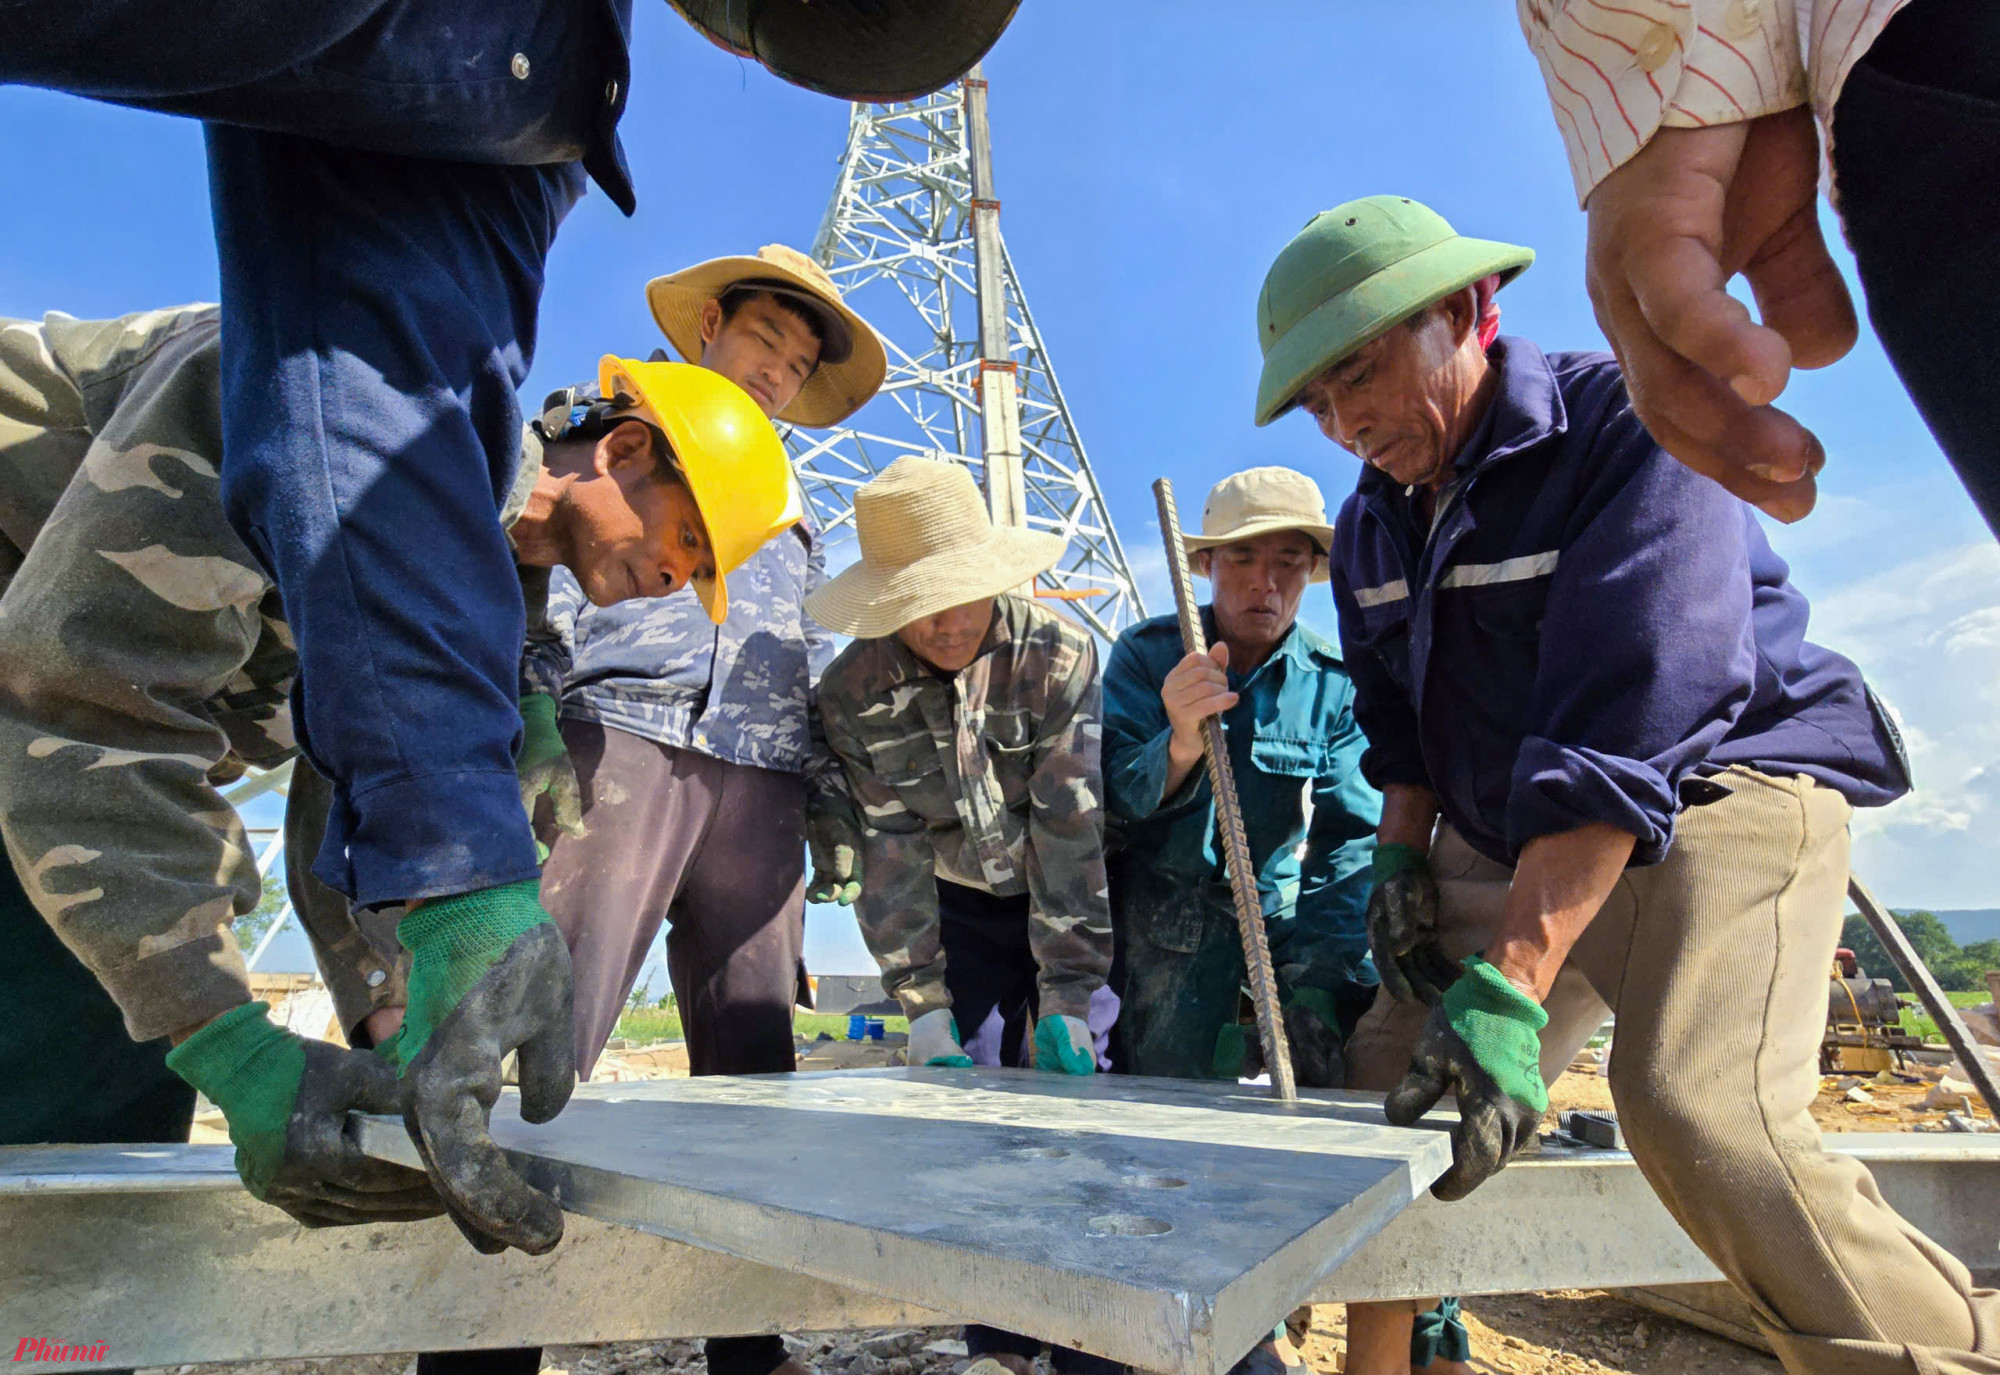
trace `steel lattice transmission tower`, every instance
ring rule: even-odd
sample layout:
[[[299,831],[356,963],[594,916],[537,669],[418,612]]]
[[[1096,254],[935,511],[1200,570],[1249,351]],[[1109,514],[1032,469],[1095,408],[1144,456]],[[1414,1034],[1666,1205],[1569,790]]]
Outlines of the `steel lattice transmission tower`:
[[[910,452],[964,463],[980,481],[996,523],[1060,532],[1069,542],[1061,564],[1037,584],[1037,595],[1058,597],[1106,639],[1146,614],[1133,577],[999,228],[999,201],[994,197],[986,116],[986,83],[977,67],[966,79],[930,97],[900,104],[854,105],[840,174],[811,250],[860,313],[884,335],[890,367],[881,395],[850,426],[822,432],[791,431],[787,441],[836,568],[853,557],[851,493],[898,457]]]

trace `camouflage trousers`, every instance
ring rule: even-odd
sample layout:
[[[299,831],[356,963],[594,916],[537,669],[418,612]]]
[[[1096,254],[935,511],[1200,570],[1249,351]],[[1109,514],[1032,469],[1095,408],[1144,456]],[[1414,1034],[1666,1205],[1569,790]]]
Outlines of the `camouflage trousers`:
[[[184,322],[147,344],[140,363],[118,375],[116,405],[90,429],[49,398],[77,398],[73,357],[58,365],[40,324],[0,320],[0,496],[43,490],[54,501],[40,527],[0,530],[0,836],[34,907],[119,1004],[130,1036],[145,1041],[203,1020],[248,999],[245,968],[229,923],[258,904],[262,887],[241,821],[217,789],[251,765],[276,766],[293,752],[286,699],[297,661],[272,585],[222,515],[217,466],[221,450],[213,311],[182,313]]]

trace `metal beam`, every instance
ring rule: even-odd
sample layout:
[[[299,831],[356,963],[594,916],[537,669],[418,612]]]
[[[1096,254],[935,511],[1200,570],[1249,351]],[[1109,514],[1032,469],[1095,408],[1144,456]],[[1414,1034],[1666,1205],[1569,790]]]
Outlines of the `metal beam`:
[[[74,1343],[107,1342],[103,1367],[763,1333],[945,1324],[962,1317],[867,1295],[855,1290],[573,1215],[564,1241],[550,1256],[477,1256],[446,1221],[308,1231],[242,1192],[227,1146],[0,1148],[0,1333]],[[1318,1301],[1693,1283],[1718,1277],[1664,1213],[1625,1152],[1548,1150],[1515,1162],[1462,1203],[1415,1203],[1312,1291]],[[2000,1139],[1970,1136],[1828,1134],[1827,1148],[1863,1159],[1899,1213],[1977,1272],[2000,1265]],[[827,1175],[850,1170],[834,1141],[800,1169]],[[91,1362],[22,1363],[23,1375],[91,1368]],[[856,1253],[850,1263],[859,1277],[872,1259]]]

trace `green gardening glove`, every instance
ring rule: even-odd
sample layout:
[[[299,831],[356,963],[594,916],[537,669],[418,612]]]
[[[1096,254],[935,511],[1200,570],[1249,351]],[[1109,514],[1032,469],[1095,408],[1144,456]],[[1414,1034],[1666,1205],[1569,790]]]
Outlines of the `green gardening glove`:
[[[538,798],[546,794],[550,798],[555,825],[567,835],[584,835],[579,781],[558,726],[559,708],[556,697],[539,692],[520,698],[519,705],[523,726],[523,740],[516,762],[523,808],[532,820]]]
[[[348,1128],[348,1111],[394,1115],[402,1109],[395,1070],[367,1052],[306,1040],[271,1023],[268,1003],[254,1002],[232,1009],[195,1032],[167,1055],[167,1066],[212,1101],[226,1118],[239,1172],[251,1195],[278,1207],[309,1227],[436,1217],[444,1206],[422,1173],[367,1157]]]
[[[973,1067],[974,1062],[965,1051],[960,1040],[953,1015],[948,1009],[935,1009],[912,1020],[909,1025],[905,1062],[910,1066],[965,1068]]]
[[[807,820],[807,835],[811,872],[805,896],[808,902],[851,906],[862,890],[861,854],[862,840],[860,829],[847,805],[830,803],[810,805]]]
[[[1456,968],[1445,955],[1438,937],[1440,893],[1425,856],[1411,846],[1392,843],[1378,845],[1373,855],[1373,883],[1366,911],[1366,923],[1374,962],[1383,987],[1398,1001],[1434,1005],[1458,976]]]
[[[538,900],[538,882],[533,879],[425,902],[400,920],[396,934],[412,957],[408,1007],[395,1049],[405,1087],[403,1113],[406,1125],[453,1219],[476,1248],[490,1255],[511,1245],[536,1255],[555,1247],[563,1232],[558,1204],[520,1179],[489,1135],[488,1118],[501,1089],[501,1060],[511,1051],[517,1055],[521,1118],[533,1124],[552,1120],[568,1102],[576,1078],[571,964],[563,936]]]
[[[1073,1075],[1092,1075],[1097,1069],[1094,1037],[1086,1021],[1066,1015],[1052,1015],[1037,1019],[1033,1042],[1034,1063],[1036,1070]]]
[[[1545,1010],[1481,957],[1465,960],[1463,973],[1432,1012],[1414,1048],[1408,1075],[1385,1099],[1385,1116],[1394,1126],[1412,1126],[1449,1091],[1455,1096],[1461,1120],[1452,1132],[1454,1163],[1432,1187],[1433,1196],[1449,1202],[1463,1197],[1506,1164],[1533,1137],[1548,1101],[1540,1070],[1539,1033],[1549,1022]]]

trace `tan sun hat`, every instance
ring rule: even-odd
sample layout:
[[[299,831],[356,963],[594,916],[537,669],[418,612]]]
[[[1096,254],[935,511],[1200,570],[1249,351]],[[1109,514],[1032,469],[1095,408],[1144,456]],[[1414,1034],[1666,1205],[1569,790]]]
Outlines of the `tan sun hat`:
[[[881,385],[888,367],[884,347],[873,329],[844,303],[836,286],[818,262],[792,248],[775,244],[763,246],[755,257],[720,257],[650,281],[645,292],[656,322],[683,360],[699,364],[702,352],[701,313],[703,306],[738,285],[751,285],[797,301],[814,310],[825,326],[820,361],[789,406],[775,418],[814,429],[840,423],[872,398]]]
[[[985,503],[968,469],[955,463],[906,454],[855,493],[853,504],[861,559],[805,599],[805,610],[815,621],[836,633],[876,639],[946,609],[1008,592],[1054,566],[1067,544],[1061,535],[992,525]]]
[[[1189,554],[1277,531],[1296,530],[1308,536],[1330,560],[1335,527],[1328,522],[1322,492],[1310,477],[1289,468],[1273,466],[1249,469],[1226,477],[1212,488],[1203,507],[1201,535],[1183,535],[1183,543]],[[1311,576],[1312,583],[1329,581],[1328,563],[1322,563]]]

